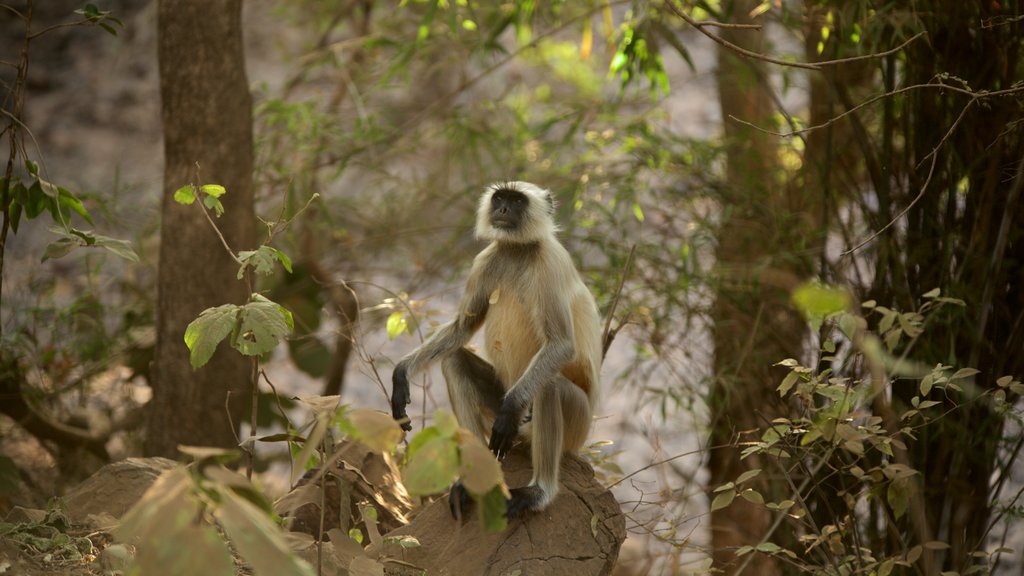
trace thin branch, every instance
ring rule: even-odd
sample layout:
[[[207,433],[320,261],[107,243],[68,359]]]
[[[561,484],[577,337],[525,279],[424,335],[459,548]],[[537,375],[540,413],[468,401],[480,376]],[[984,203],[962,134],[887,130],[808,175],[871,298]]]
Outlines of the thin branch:
[[[930,156],[932,161],[925,181],[921,186],[917,195],[904,209],[885,225],[867,238],[852,248],[841,253],[840,256],[845,257],[855,252],[875,239],[891,227],[911,210],[923,197],[932,178],[937,164],[938,155],[938,151],[950,137],[965,116],[967,111],[978,98],[974,98],[965,105],[960,114],[941,139],[932,151],[922,159],[922,162]]]
[[[615,333],[611,332],[611,323],[616,309],[618,305],[625,282],[630,270],[633,257],[637,246],[633,243],[627,256],[615,295],[611,306],[608,312],[602,336],[602,357],[606,354],[610,346],[611,342],[618,330],[617,328]]]
[[[946,90],[966,95],[974,99],[983,99],[1014,95],[1024,92],[1024,87],[1017,87],[994,91],[982,91],[978,92],[938,82],[930,82],[928,83],[911,85],[876,95],[832,118],[823,123],[788,132],[778,132],[758,126],[748,121],[729,115],[730,119],[764,133],[780,137],[789,137],[803,134],[830,126],[842,119],[869,105],[886,98],[915,90],[928,88]]]
[[[701,454],[706,451],[723,448],[732,448],[731,444],[706,448],[699,448],[695,450],[684,452],[658,461],[652,462],[624,476],[618,480],[606,486],[606,489],[610,490],[625,481],[647,470],[673,461],[686,456]]]
[[[34,39],[44,34],[60,28],[71,27],[78,26],[83,24],[89,22],[89,20],[81,20],[83,21],[69,22],[52,25],[37,32],[32,33],[29,35],[29,39]]]
[[[193,184],[192,186],[196,193],[196,204],[207,220],[217,235],[225,249],[233,260],[241,266],[246,265],[237,256],[227,242],[226,239],[210,215],[208,210],[199,198],[200,186]],[[196,180],[201,181],[199,174],[199,163],[196,161]]]
[[[0,4],[0,8],[5,9],[16,15],[20,19],[25,20],[26,16],[11,6],[7,4]]]
[[[667,2],[666,5],[678,16],[691,26],[715,42],[743,56],[778,65],[811,70],[820,70],[824,67],[847,63],[856,61],[881,57],[900,51],[912,42],[925,35],[927,33],[922,31],[895,48],[879,53],[811,63],[795,61],[786,61],[748,50],[728,41],[703,29],[712,25],[709,21],[696,21],[672,2]],[[728,28],[749,28],[757,25],[728,25],[718,24],[719,27]]]

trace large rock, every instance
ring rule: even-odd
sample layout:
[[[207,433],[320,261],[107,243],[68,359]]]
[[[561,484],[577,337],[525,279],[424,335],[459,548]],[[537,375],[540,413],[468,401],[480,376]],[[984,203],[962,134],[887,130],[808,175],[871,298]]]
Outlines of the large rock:
[[[90,523],[90,515],[95,519],[107,517],[119,519],[135,504],[162,473],[180,464],[167,458],[130,458],[106,465],[69,492],[64,499],[65,510],[70,518],[77,523]]]
[[[441,498],[426,506],[409,525],[390,531],[386,537],[413,535],[422,546],[404,549],[396,543],[384,544],[383,555],[417,568],[412,569],[393,562],[386,563],[386,574],[394,576],[421,574],[424,569],[431,575],[475,576],[520,574],[524,576],[606,575],[611,573],[626,534],[624,518],[614,497],[594,479],[593,468],[576,457],[565,457],[561,470],[561,493],[545,511],[512,521],[504,532],[493,534],[483,533],[474,514],[461,524],[451,517],[447,498]],[[519,446],[502,462],[506,479],[512,487],[527,485],[532,474],[528,451]]]

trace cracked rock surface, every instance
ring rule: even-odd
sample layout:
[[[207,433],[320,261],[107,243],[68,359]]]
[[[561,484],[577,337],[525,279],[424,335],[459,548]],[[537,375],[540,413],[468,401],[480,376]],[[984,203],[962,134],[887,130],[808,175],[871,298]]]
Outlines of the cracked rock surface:
[[[442,497],[426,506],[408,525],[389,532],[387,536],[413,536],[421,542],[419,547],[403,549],[396,544],[385,544],[384,555],[399,562],[387,562],[386,575],[422,574],[458,576],[519,575],[525,576],[604,575],[611,573],[626,534],[624,518],[613,495],[596,481],[591,466],[576,457],[565,456],[561,470],[561,491],[554,502],[543,512],[530,514],[511,522],[504,532],[493,534],[483,533],[473,512],[461,524],[450,516],[447,497]],[[528,447],[518,446],[502,463],[510,487],[527,485],[532,474]]]

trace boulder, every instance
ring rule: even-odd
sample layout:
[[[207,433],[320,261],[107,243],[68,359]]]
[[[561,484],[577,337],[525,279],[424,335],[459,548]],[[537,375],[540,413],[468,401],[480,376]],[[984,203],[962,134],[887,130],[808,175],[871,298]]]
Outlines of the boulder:
[[[451,517],[447,497],[440,498],[427,505],[409,524],[387,533],[379,557],[390,559],[385,562],[386,575],[397,576],[426,573],[434,575],[467,576],[507,575],[520,574],[525,576],[604,575],[611,574],[626,534],[624,517],[614,496],[595,480],[593,470],[587,463],[575,457],[565,456],[561,470],[561,492],[546,510],[511,521],[502,533],[483,533],[473,510],[461,524]],[[527,485],[532,475],[529,451],[520,445],[504,460],[503,469],[510,487]],[[420,542],[420,546],[407,548],[394,541],[403,536],[413,536]]]
[[[119,519],[135,504],[162,473],[181,464],[166,458],[156,457],[152,458],[130,458],[106,465],[70,491],[64,498],[64,505],[68,516],[74,523],[94,524],[98,518]]]

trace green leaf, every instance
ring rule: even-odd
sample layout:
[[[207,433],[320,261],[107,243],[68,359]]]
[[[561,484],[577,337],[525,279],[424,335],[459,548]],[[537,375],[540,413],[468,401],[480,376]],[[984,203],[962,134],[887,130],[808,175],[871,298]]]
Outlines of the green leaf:
[[[39,168],[37,163],[28,159],[25,159],[24,163],[26,171],[33,177],[38,177]]]
[[[712,502],[710,510],[714,511],[728,507],[734,499],[736,494],[735,490],[728,490],[720,493],[716,496]]]
[[[284,268],[287,272],[291,273],[293,272],[291,259],[283,252],[279,250],[272,248],[276,257],[281,263]]]
[[[226,193],[226,189],[222,185],[212,184],[206,184],[201,186],[201,191],[211,197],[218,198],[222,196]]]
[[[748,481],[758,476],[763,470],[759,468],[755,468],[747,471],[743,473],[735,480],[735,484],[738,485]]]
[[[203,199],[203,203],[206,208],[214,211],[216,217],[221,217],[225,211],[223,205],[217,197],[208,195]]]
[[[777,389],[780,397],[785,396],[793,386],[798,381],[799,377],[799,372],[791,371],[784,379]]]
[[[962,368],[953,374],[950,378],[950,380],[954,380],[966,378],[973,376],[980,373],[980,370],[973,368]]]
[[[634,216],[638,222],[644,222],[645,217],[639,202],[634,202],[632,208]]]
[[[256,273],[266,276],[272,274],[274,270],[274,264],[278,260],[275,249],[269,246],[265,245],[254,251],[242,251],[238,253],[238,259],[243,263],[237,274],[237,278],[241,280],[243,278],[246,267],[252,267]]]
[[[79,199],[70,192],[62,187],[58,186],[58,202],[62,209],[69,210],[77,214],[85,220],[91,225],[94,225],[93,221],[81,200]],[[59,222],[59,218],[55,216],[54,220]]]
[[[482,497],[476,500],[478,511],[478,515],[481,525],[486,532],[493,533],[503,532],[507,527],[507,520],[505,515],[507,506],[506,495],[501,486],[496,486]]]
[[[907,511],[909,504],[909,480],[905,478],[901,478],[890,482],[887,490],[886,497],[896,519],[901,518]]]
[[[183,186],[175,191],[173,197],[174,201],[183,205],[189,205],[195,202],[196,198],[194,186],[190,184]]]
[[[758,491],[751,489],[746,489],[740,493],[740,496],[749,502],[761,505],[765,502],[763,497]]]
[[[437,429],[431,426],[424,429],[413,437],[410,441],[405,453],[405,458],[406,462],[412,461],[415,457],[420,448],[427,444],[432,439],[441,437]]]
[[[294,327],[294,322],[291,314],[287,309],[259,294],[254,294],[251,301],[242,307],[239,312],[239,326],[232,343],[235,348],[244,355],[251,356],[257,356],[271,351],[286,337],[290,334]]]
[[[764,542],[759,544],[754,548],[758,551],[769,554],[779,553],[783,549],[779,546],[771,542]]]
[[[850,309],[852,300],[849,294],[844,290],[827,286],[814,282],[809,282],[801,285],[792,292],[791,299],[795,305],[816,330],[820,327],[822,322],[827,316]]]
[[[79,247],[84,245],[84,242],[75,238],[70,236],[66,236],[58,239],[47,246],[41,259],[41,263],[49,259],[54,259],[62,257]]]
[[[437,436],[429,440],[418,449],[406,466],[403,472],[403,478],[410,494],[419,496],[439,493],[443,491],[456,479],[459,468],[457,445],[453,439]]]
[[[386,332],[389,340],[392,340],[402,333],[406,331],[408,326],[404,312],[400,311],[395,311],[388,316],[386,324]]]
[[[190,363],[193,368],[199,368],[206,364],[212,356],[220,342],[233,332],[239,320],[239,306],[232,304],[226,304],[217,307],[204,310],[199,317],[188,325],[184,337],[185,344],[190,349]]]
[[[129,242],[98,234],[94,234],[95,245],[105,249],[122,258],[131,262],[137,263],[140,261],[138,256],[131,246]]]
[[[455,436],[458,429],[458,422],[453,413],[443,409],[439,409],[433,414],[434,426],[442,437],[451,438]]]

